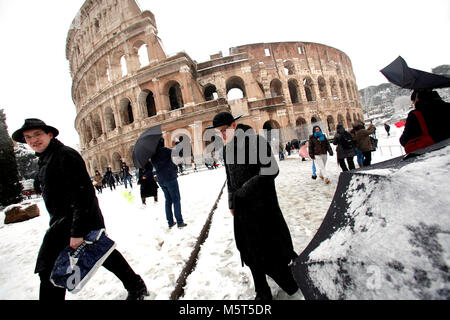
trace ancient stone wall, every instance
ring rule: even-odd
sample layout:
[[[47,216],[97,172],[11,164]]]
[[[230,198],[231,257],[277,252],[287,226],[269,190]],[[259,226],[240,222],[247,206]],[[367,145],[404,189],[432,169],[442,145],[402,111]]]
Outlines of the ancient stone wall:
[[[288,42],[252,44],[231,48],[228,57],[220,53],[213,55],[209,61],[196,63],[184,52],[167,57],[161,45],[154,15],[149,11],[141,11],[134,0],[117,0],[111,1],[87,0],[75,18],[68,34],[66,52],[72,78],[72,97],[77,109],[75,127],[80,136],[81,153],[91,174],[97,169],[104,173],[106,166],[118,171],[122,160],[132,166],[131,156],[135,141],[144,130],[154,125],[161,125],[167,146],[173,147],[178,137],[173,134],[176,130],[199,142],[192,147],[195,154],[201,153],[209,142],[202,139],[215,114],[225,110],[244,116],[238,121],[252,125],[256,131],[268,128],[280,128],[284,143],[293,139],[307,139],[313,122],[320,124],[325,132],[332,134],[339,122],[349,129],[354,121],[363,119],[363,112],[350,59],[341,51],[322,44],[303,42]]]

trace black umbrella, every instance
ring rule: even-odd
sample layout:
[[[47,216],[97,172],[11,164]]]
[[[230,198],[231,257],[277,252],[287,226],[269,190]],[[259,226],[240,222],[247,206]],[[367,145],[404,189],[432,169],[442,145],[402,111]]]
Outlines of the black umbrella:
[[[450,299],[450,276],[448,262],[450,254],[450,199],[446,196],[437,194],[439,190],[449,193],[450,183],[442,180],[442,172],[450,172],[450,139],[420,150],[421,155],[409,158],[399,157],[361,169],[343,172],[340,176],[335,195],[328,211],[319,229],[309,244],[294,261],[292,271],[305,299],[359,299],[363,300],[386,299]],[[442,170],[440,174],[435,171]]]
[[[155,154],[157,146],[162,136],[161,126],[159,125],[150,128],[143,132],[138,138],[134,147],[132,157],[134,164],[136,168],[144,168],[149,159]]]
[[[415,69],[409,67],[401,56],[400,56],[380,71],[390,82],[403,88],[410,89],[429,89],[450,87],[450,78],[445,76],[431,73]]]

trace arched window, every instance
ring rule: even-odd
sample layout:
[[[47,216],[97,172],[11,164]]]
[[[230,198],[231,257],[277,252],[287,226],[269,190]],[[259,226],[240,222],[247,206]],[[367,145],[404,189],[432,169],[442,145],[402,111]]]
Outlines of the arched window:
[[[101,117],[97,114],[95,114],[93,119],[93,123],[94,137],[97,138],[103,134],[102,126],[100,118]]]
[[[282,84],[280,80],[278,79],[273,79],[270,84],[270,88],[271,94],[272,97],[281,96],[283,95],[282,88]]]
[[[353,99],[352,94],[352,92],[349,81],[348,80],[346,81],[348,96],[350,101],[351,100]]]
[[[148,54],[148,48],[146,44],[142,44],[139,48],[138,50],[138,54],[140,65],[141,68],[150,64]]]
[[[334,119],[331,115],[327,117],[327,122],[328,132],[332,132],[336,130],[335,129]]]
[[[204,94],[205,100],[208,101],[214,100],[218,98],[217,90],[215,86],[215,85],[210,84],[205,87]]]
[[[105,110],[105,115],[106,129],[108,133],[116,128],[115,118],[112,110],[111,107],[107,107]]]
[[[344,84],[342,80],[340,80],[339,83],[340,88],[341,92],[341,96],[343,100],[347,100],[347,94],[345,89]]]
[[[126,76],[128,73],[126,59],[124,55],[120,58],[120,62],[122,73],[122,77]]]
[[[121,121],[122,125],[126,125],[130,124],[134,122],[134,118],[133,114],[132,107],[130,100],[125,98],[120,101],[120,107],[119,109]]]
[[[328,94],[327,96],[326,82],[324,78],[320,76],[319,78],[318,76],[318,83],[320,96],[322,99],[327,98]]]
[[[309,77],[305,77],[307,78],[304,78],[303,82],[305,94],[306,97],[308,102],[315,101],[315,98],[313,88],[313,82],[311,78]]]
[[[245,85],[243,80],[239,77],[236,76],[229,78],[226,83],[227,97],[228,100],[239,99],[246,97]]]
[[[336,81],[334,77],[331,77],[330,79],[330,83],[331,93],[333,97],[334,98],[338,98],[338,94],[337,85]]]
[[[299,103],[300,101],[299,92],[299,88],[298,83],[296,79],[289,79],[288,81],[288,85],[291,101],[294,105],[294,103]]]
[[[176,81],[175,83],[170,86],[169,91],[168,93],[170,102],[171,110],[173,110],[181,108],[185,105],[184,104],[182,96],[181,87]]]

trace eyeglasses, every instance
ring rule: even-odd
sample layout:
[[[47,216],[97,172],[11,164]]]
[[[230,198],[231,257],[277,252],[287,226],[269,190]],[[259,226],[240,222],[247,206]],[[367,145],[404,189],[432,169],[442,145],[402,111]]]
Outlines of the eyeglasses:
[[[39,131],[37,132],[32,135],[24,135],[24,139],[25,141],[29,141],[33,138],[39,138],[46,133],[42,132],[44,131]]]
[[[227,127],[221,130],[217,129],[216,131],[217,131],[222,134],[226,132],[230,126],[227,126]]]

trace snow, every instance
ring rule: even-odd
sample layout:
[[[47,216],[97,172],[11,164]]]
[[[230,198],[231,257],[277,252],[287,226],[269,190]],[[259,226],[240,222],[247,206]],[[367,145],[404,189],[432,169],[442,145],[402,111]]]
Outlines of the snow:
[[[107,233],[117,244],[117,248],[125,257],[136,273],[142,276],[150,292],[148,299],[168,300],[175,287],[177,280],[191,254],[198,237],[225,183],[225,171],[222,166],[218,169],[191,172],[178,178],[183,218],[188,225],[184,228],[168,228],[165,216],[163,192],[158,188],[159,202],[153,204],[153,198],[147,198],[147,206],[142,209],[138,187],[134,182],[131,201],[122,184],[114,191],[107,189],[97,196],[105,219]],[[196,267],[187,279],[184,294],[180,299],[218,300],[253,299],[255,294],[252,277],[248,267],[242,267],[240,257],[235,245],[233,230],[233,218],[228,209],[226,185],[213,216],[208,238],[201,247]],[[334,156],[328,158],[327,168],[332,182],[327,185],[319,179],[312,180],[311,160],[301,161],[298,154],[294,154],[279,162],[280,172],[276,180],[277,193],[281,209],[291,232],[295,250],[298,254],[306,247],[319,227],[331,203],[341,171]],[[21,223],[4,225],[2,218],[0,224],[0,299],[6,300],[15,299],[38,300],[39,277],[33,273],[37,253],[48,224],[48,214],[41,198],[27,200],[38,204],[41,213],[39,217]],[[104,268],[100,269],[80,292],[75,294],[67,293],[66,300],[124,300],[127,294],[119,280]],[[398,142],[402,130],[391,125],[391,137],[387,137],[382,126],[377,131],[380,147],[373,155],[373,164],[402,154],[402,150]],[[274,298],[280,300],[291,300],[304,299],[300,291],[289,297],[268,277]],[[419,182],[406,178],[415,167],[404,167],[398,175],[403,184]],[[402,205],[406,205],[413,195],[402,199]],[[389,203],[382,203],[386,208]],[[427,198],[425,193],[420,197]],[[391,201],[401,199],[385,199]],[[435,206],[443,205],[437,202]]]

